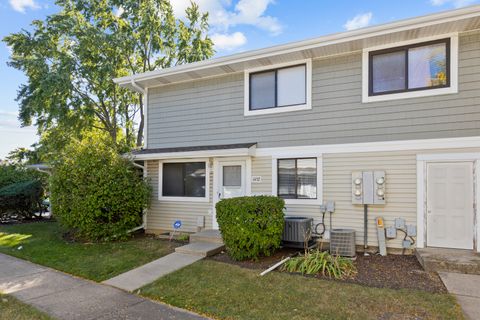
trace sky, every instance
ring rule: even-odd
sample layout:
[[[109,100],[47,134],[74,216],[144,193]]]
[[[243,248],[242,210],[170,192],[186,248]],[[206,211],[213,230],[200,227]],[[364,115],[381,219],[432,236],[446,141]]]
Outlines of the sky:
[[[210,35],[215,44],[216,57],[325,35],[390,22],[397,20],[438,12],[480,3],[480,0],[409,0],[395,1],[373,0],[221,0],[195,0],[201,10],[209,13]],[[4,158],[10,151],[18,147],[28,147],[38,140],[35,127],[21,127],[17,119],[18,105],[15,100],[19,86],[27,81],[25,76],[19,71],[7,66],[10,52],[6,44],[0,41],[0,159]],[[30,30],[31,20],[42,19],[60,10],[53,0],[0,0],[0,39],[11,33],[17,32],[23,29]],[[190,0],[170,0],[177,17],[182,18]]]

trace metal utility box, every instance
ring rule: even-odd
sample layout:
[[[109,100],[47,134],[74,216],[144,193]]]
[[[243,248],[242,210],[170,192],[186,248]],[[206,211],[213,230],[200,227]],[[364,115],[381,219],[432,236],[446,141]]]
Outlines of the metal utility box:
[[[356,255],[355,238],[355,230],[349,229],[332,229],[330,237],[330,254],[337,255],[349,257],[353,257]]]
[[[386,188],[385,186],[386,182],[386,178],[385,171],[360,171],[356,172],[352,172],[352,204],[386,204],[385,198]]]
[[[296,217],[290,216],[284,218],[284,229],[282,237],[282,245],[288,247],[303,248],[306,242],[310,242],[312,239],[312,227],[313,219],[306,217]]]

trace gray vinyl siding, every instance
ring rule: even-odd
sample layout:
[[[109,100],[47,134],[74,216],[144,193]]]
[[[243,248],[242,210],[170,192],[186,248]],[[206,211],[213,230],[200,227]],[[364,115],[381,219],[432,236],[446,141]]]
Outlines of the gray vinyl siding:
[[[228,143],[258,142],[258,147],[273,147],[381,141],[476,136],[480,135],[480,31],[459,36],[459,94],[454,94],[370,103],[362,103],[362,57],[361,52],[313,61],[312,92],[312,110],[244,117],[244,73],[153,88],[149,92],[147,137],[149,148],[223,144]]]

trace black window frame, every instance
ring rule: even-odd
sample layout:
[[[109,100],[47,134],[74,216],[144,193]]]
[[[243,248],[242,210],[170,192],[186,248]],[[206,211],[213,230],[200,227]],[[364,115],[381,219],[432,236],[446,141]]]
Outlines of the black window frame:
[[[317,200],[318,198],[318,159],[315,157],[300,157],[296,158],[282,158],[277,159],[277,196],[283,199],[304,200]],[[302,160],[305,159],[311,159],[315,160],[315,164],[316,184],[317,182],[316,189],[316,194],[315,198],[299,198],[298,195],[298,166],[297,164],[298,160]],[[283,198],[282,196],[288,196],[280,194],[279,190],[280,186],[279,181],[280,181],[279,176],[279,165],[281,160],[295,160],[295,196],[294,198],[288,197]]]
[[[449,88],[451,85],[450,73],[451,65],[451,38],[445,38],[443,39],[435,40],[408,45],[372,51],[369,52],[368,63],[369,78],[368,81],[368,92],[369,96],[376,96],[392,94],[427,90],[443,88]],[[408,53],[409,49],[438,44],[443,42],[446,46],[446,83],[447,84],[427,87],[409,88],[409,76],[408,67],[409,60]],[[405,56],[405,89],[379,92],[373,92],[373,56],[391,53],[403,51]]]
[[[191,198],[202,199],[206,198],[208,194],[207,185],[208,174],[207,167],[207,162],[203,161],[189,161],[187,162],[164,162],[160,165],[162,165],[162,182],[161,180],[162,186],[162,190],[161,197],[168,198]],[[186,169],[186,164],[191,164],[193,163],[200,163],[204,164],[205,168],[204,167],[205,172],[204,183],[204,195],[202,196],[192,196],[186,195]],[[164,175],[165,169],[164,165],[166,164],[181,164],[183,165],[182,169],[183,191],[183,195],[179,196],[171,195],[165,195],[164,193],[165,189],[164,185],[165,173]]]
[[[308,72],[307,63],[301,63],[299,64],[286,66],[284,67],[276,68],[249,73],[249,110],[254,112],[260,110],[272,109],[279,108],[297,106],[303,105],[307,104],[307,73]],[[279,106],[278,103],[278,70],[293,68],[303,66],[305,67],[305,99],[303,103],[284,105]],[[252,109],[252,75],[256,75],[264,73],[268,73],[273,71],[275,74],[275,90],[274,94],[275,100],[275,105],[272,107],[266,107],[262,108]]]

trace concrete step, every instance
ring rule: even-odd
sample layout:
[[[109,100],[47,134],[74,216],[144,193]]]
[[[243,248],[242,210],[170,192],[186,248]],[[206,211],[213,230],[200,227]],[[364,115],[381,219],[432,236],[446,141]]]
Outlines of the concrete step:
[[[214,255],[220,252],[224,249],[224,244],[205,242],[194,242],[187,245],[180,247],[175,248],[175,252],[179,253],[192,255],[197,256],[206,257]]]
[[[206,230],[190,235],[190,243],[201,242],[223,244],[223,241],[220,233],[219,230],[215,230],[211,229],[212,230]]]
[[[449,249],[443,248],[425,248],[423,249],[416,249],[415,254],[420,263],[426,271],[443,272],[449,272],[480,275],[480,255],[479,255],[471,250]]]

